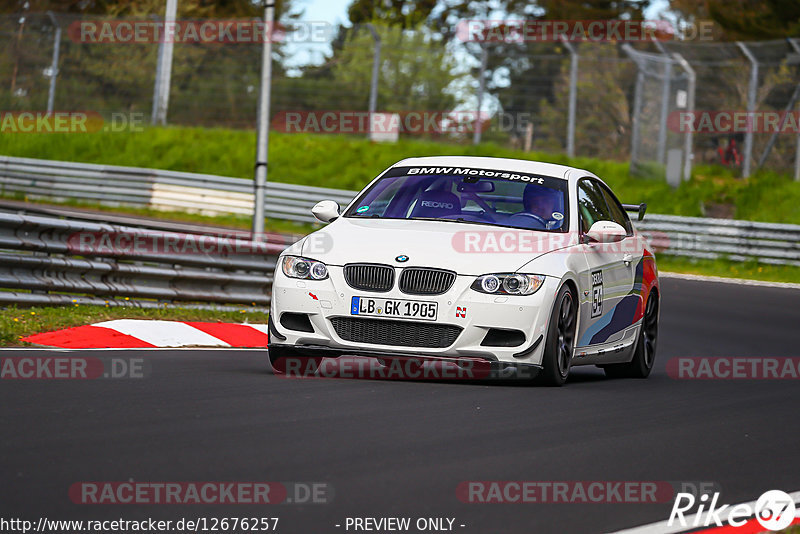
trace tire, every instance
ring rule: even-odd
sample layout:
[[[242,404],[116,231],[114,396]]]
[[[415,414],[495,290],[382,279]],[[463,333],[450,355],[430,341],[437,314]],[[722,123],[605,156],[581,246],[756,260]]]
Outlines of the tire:
[[[559,289],[551,312],[542,362],[542,370],[533,382],[538,385],[553,386],[558,387],[564,384],[569,373],[574,345],[577,322],[577,300],[573,291],[566,283]]]
[[[606,376],[610,378],[647,378],[651,372],[653,367],[656,353],[658,329],[659,301],[657,292],[652,291],[647,300],[635,351],[632,360],[628,363],[608,365],[603,367]]]

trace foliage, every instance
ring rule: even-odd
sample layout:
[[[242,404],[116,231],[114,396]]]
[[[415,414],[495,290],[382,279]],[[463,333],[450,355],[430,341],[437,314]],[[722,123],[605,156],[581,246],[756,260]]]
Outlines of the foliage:
[[[455,61],[447,52],[440,39],[422,28],[410,31],[376,24],[376,29],[381,39],[380,83],[377,102],[381,111],[427,110],[450,111],[455,103],[455,97],[448,92],[448,87],[454,80]],[[355,102],[362,102],[365,110],[369,95],[373,57],[373,39],[369,32],[361,31],[352,34],[344,46],[332,71],[333,80],[349,88]]]
[[[577,86],[578,95],[576,112],[575,153],[619,159],[627,156],[630,144],[631,117],[629,100],[620,79],[632,79],[635,74],[635,67],[628,63],[607,60],[609,52],[615,59],[617,51],[609,46],[596,45],[582,48]],[[569,60],[561,64],[561,70],[556,79],[554,90],[555,97],[552,103],[544,100],[540,103],[540,128],[548,137],[534,146],[547,150],[562,150],[567,125],[569,90]]]
[[[726,0],[673,0],[670,4],[671,10],[682,19],[692,22],[710,19],[717,25],[716,37],[727,41],[775,39],[800,36],[800,3],[795,0],[740,0],[733,2]]]

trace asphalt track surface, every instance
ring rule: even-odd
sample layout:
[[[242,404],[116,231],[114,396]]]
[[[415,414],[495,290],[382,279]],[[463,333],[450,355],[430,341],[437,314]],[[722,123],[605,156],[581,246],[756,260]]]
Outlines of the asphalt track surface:
[[[96,357],[144,357],[149,363],[149,376],[139,380],[0,380],[0,518],[111,519],[279,516],[278,532],[344,533],[346,517],[452,517],[458,533],[604,532],[666,519],[672,504],[467,504],[456,499],[457,484],[469,480],[590,481],[711,481],[721,487],[723,503],[751,502],[767,489],[800,490],[800,432],[798,380],[721,381],[675,380],[666,375],[666,361],[678,356],[798,356],[800,291],[662,278],[663,300],[657,366],[649,380],[607,380],[596,368],[576,368],[567,386],[557,389],[492,384],[331,379],[286,379],[271,375],[265,354],[257,351],[163,351],[91,352]],[[78,481],[317,481],[333,487],[332,503],[310,505],[76,505],[69,500],[68,487]]]

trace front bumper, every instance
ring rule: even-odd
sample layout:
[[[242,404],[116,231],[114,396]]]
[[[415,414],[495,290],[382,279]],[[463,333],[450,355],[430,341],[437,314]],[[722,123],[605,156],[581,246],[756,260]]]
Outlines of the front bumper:
[[[269,350],[281,354],[271,360],[275,372],[293,377],[365,378],[424,379],[443,380],[534,379],[541,370],[541,365],[516,362],[504,362],[480,358],[435,356],[361,349],[340,349],[326,346],[304,345],[300,346],[284,345],[270,343]],[[327,367],[319,361],[312,363],[305,361],[340,357],[344,359],[350,357],[363,357],[375,359],[379,362],[378,367],[350,361],[338,363]]]
[[[444,294],[432,296],[407,295],[395,287],[390,292],[376,293],[353,289],[345,281],[342,267],[328,266],[329,278],[322,280],[300,280],[287,277],[280,269],[276,269],[272,289],[270,343],[302,350],[307,354],[325,354],[331,356],[357,354],[378,357],[402,356],[407,357],[453,359],[473,359],[482,361],[540,365],[549,316],[560,280],[548,276],[541,288],[532,295],[520,296],[483,294],[469,288],[476,276],[457,276],[454,285]],[[437,321],[392,318],[388,320],[454,326],[462,329],[453,342],[445,347],[427,347],[348,341],[339,336],[331,320],[335,318],[362,318],[351,314],[351,300],[353,296],[434,302],[438,305]],[[524,340],[513,346],[487,346],[487,334],[491,329],[522,332]],[[299,331],[280,324],[283,313],[307,314],[313,331]],[[402,270],[397,267],[395,280]]]

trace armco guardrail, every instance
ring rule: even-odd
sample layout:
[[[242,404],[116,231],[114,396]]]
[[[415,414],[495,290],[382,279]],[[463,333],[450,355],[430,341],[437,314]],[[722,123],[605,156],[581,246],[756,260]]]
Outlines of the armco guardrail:
[[[232,214],[251,215],[253,210],[253,181],[247,179],[162,170],[0,156],[0,194],[22,194],[27,196],[51,199],[75,199],[93,201],[111,205],[129,205],[164,210],[192,211],[209,215]],[[309,210],[321,198],[332,199],[345,206],[355,197],[355,192],[343,190],[269,182],[265,194],[266,216],[299,222],[316,222]]]
[[[21,193],[32,197],[89,199],[105,203],[135,205],[168,210],[190,210],[211,214],[252,214],[252,180],[191,173],[0,156],[0,193]],[[648,214],[637,226],[650,235],[656,248],[666,253],[698,258],[717,258],[723,256],[738,261],[754,259],[764,263],[800,265],[800,226],[794,225]],[[266,191],[266,213],[268,217],[301,222],[315,222],[309,210],[318,200],[331,199],[344,206],[354,198],[356,192],[352,191],[269,182]]]
[[[265,308],[269,303],[269,295],[276,258],[287,244],[246,240],[234,235],[227,237],[180,233],[38,216],[0,213],[0,303],[28,305],[60,305],[76,303],[157,307],[179,303],[185,306],[213,305],[224,308],[235,304]]]
[[[647,235],[651,243],[656,249],[665,253],[696,258],[713,259],[723,257],[736,261],[744,261],[756,259],[761,263],[800,266],[800,225],[779,224],[720,219],[659,215],[646,215],[644,220],[635,223],[640,230]]]

